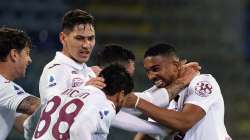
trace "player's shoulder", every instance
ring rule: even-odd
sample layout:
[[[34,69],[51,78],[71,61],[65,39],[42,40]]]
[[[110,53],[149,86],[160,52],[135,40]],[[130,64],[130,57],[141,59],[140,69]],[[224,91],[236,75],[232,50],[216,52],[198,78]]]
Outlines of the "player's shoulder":
[[[212,84],[217,83],[216,79],[210,74],[200,74],[196,76],[195,76],[191,82],[190,83],[191,87],[192,85],[196,85],[198,83],[203,82]]]
[[[218,84],[215,78],[210,74],[202,74],[195,76],[191,82],[190,83],[188,87],[188,89],[197,89],[197,87],[211,88],[216,89],[214,88],[219,89],[220,89]]]
[[[1,74],[0,77],[0,91],[6,89],[6,88],[10,89],[14,88],[14,84],[15,85],[12,81],[5,79]],[[15,86],[18,87],[20,86]]]
[[[84,92],[89,93],[89,95],[85,102],[91,105],[92,106],[96,106],[94,107],[98,109],[113,108],[111,103],[110,102],[107,98],[104,92],[98,88],[97,88],[93,86],[89,85],[87,86],[83,86],[79,87],[80,91],[80,92]]]
[[[214,77],[210,74],[200,74],[202,75],[197,75],[190,83],[188,87],[189,92],[191,93],[195,93],[200,96],[202,97],[206,97],[213,93],[214,92],[216,92],[221,93],[220,88],[217,82]],[[212,94],[215,95],[220,95],[218,94]]]
[[[1,86],[6,84],[10,84],[11,82],[12,81],[5,79],[0,73],[0,82]]]
[[[63,75],[61,74],[66,74],[69,72],[66,72],[72,69],[66,65],[62,63],[57,62],[56,60],[53,60],[46,65],[45,66],[43,70],[43,74],[41,75],[54,74],[58,74]]]
[[[11,81],[1,81],[0,86],[0,93],[2,97],[5,96],[22,95],[26,93],[22,87],[18,85]]]
[[[64,67],[64,65],[61,65],[63,64],[59,62],[55,59],[53,59],[53,60],[49,62],[49,63],[45,65],[44,70],[51,70],[58,69],[62,67]]]
[[[115,108],[111,102],[106,97],[106,96],[103,91],[93,86],[86,86],[82,88],[81,88],[80,92],[84,92],[90,94],[82,101],[84,102],[85,110],[86,111],[89,113],[87,114],[91,113],[92,119],[97,119],[99,125],[98,125],[103,131],[103,127],[109,126],[110,124],[110,122],[109,122],[114,116],[115,112]]]
[[[196,76],[195,76],[193,80],[206,79],[206,80],[210,79],[214,79],[214,77],[210,74],[200,74]]]
[[[82,86],[78,87],[78,88],[80,92],[84,92],[89,93],[89,100],[92,100],[90,101],[94,103],[95,102],[96,102],[100,103],[105,102],[106,97],[104,92],[98,88],[94,86],[90,85],[86,85],[88,86]]]

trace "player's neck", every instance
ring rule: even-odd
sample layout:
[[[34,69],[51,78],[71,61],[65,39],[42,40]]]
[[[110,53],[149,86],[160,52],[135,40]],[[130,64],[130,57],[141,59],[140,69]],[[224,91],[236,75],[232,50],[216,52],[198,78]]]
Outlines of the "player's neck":
[[[13,71],[13,67],[12,69],[11,64],[9,64],[6,62],[0,62],[0,68],[1,66],[0,73],[5,79],[12,81],[15,80],[15,75]]]
[[[112,96],[110,96],[106,95],[107,99],[111,101],[111,103],[112,101],[115,106],[116,107],[117,107],[117,103],[118,104],[116,95]]]

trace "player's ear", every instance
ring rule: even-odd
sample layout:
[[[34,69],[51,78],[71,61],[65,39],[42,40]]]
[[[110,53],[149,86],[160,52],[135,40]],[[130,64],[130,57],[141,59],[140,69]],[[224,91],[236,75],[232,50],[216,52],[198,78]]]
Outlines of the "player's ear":
[[[19,52],[15,49],[11,49],[9,55],[9,57],[12,62],[16,62],[18,58]]]
[[[59,35],[60,42],[64,45],[65,45],[66,34],[64,32],[60,32]]]

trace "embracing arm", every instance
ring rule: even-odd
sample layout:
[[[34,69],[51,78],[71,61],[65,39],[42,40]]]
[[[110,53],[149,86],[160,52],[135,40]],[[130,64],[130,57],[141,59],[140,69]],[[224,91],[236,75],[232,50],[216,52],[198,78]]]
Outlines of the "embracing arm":
[[[36,110],[40,105],[40,99],[36,97],[32,96],[27,96],[29,97],[24,98],[20,104],[19,104],[17,108],[17,112],[22,113],[24,113],[30,115],[34,112],[36,111]]]
[[[189,129],[205,116],[205,111],[201,108],[195,105],[189,104],[185,104],[185,105],[182,112],[177,112],[172,110],[160,108],[142,99],[140,99],[138,104],[137,107],[139,109],[144,113],[161,124],[167,127],[181,131],[181,132],[185,132]]]
[[[18,132],[23,133],[24,131],[23,123],[28,117],[28,115],[26,114],[21,114],[18,116],[16,116],[15,123],[14,122],[14,127]]]
[[[178,112],[168,109],[161,108],[156,106],[151,103],[132,94],[128,94],[124,100],[124,102],[123,106],[125,107],[129,107],[133,108],[134,107],[138,109],[148,116],[166,127],[184,132],[191,128],[192,126],[204,117],[206,113],[205,112],[202,108],[196,105],[190,104],[185,104],[182,112]]]
[[[201,69],[201,68],[197,62],[189,62],[191,63],[183,64],[179,73],[178,78],[169,85],[166,88],[168,92],[169,97],[169,101],[170,101],[175,98],[178,93],[182,91],[191,81],[194,77],[200,74],[199,70]]]
[[[39,118],[41,110],[41,106],[37,107],[33,107],[35,110],[36,111],[32,113],[32,115],[18,113],[18,115],[16,115],[14,126],[14,127],[18,132],[23,133],[26,139],[27,131],[31,131],[32,132],[28,135],[33,135],[33,133],[34,131]],[[33,136],[29,136],[29,139],[33,138],[31,137]],[[33,110],[34,109],[29,110],[32,112]],[[28,98],[27,96],[24,100],[27,98]],[[23,105],[21,106],[25,106],[27,105]],[[19,107],[21,105],[20,103]],[[36,104],[35,102],[34,104]]]
[[[220,98],[221,92],[219,86],[214,78],[210,75],[199,75],[191,82],[188,88],[188,92],[187,96],[184,101],[184,104],[183,108],[181,112],[177,112],[172,110],[164,109],[158,107],[140,98],[129,95],[126,100],[126,107],[135,107],[137,108],[150,117],[162,124],[168,127],[178,130],[182,132],[185,132],[195,125],[198,122],[205,116],[211,106],[216,102],[220,101],[221,96]],[[135,106],[136,101],[137,101],[137,105]]]

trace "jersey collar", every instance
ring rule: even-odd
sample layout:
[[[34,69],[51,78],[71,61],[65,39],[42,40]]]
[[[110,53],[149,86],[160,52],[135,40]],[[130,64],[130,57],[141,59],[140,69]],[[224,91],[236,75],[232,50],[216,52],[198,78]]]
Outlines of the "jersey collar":
[[[55,60],[60,63],[68,65],[78,70],[83,70],[87,69],[87,65],[84,63],[80,64],[76,62],[67,56],[65,55],[61,52],[56,52]]]
[[[2,75],[0,73],[0,81],[4,82],[5,83],[10,83],[11,81],[7,79]]]

